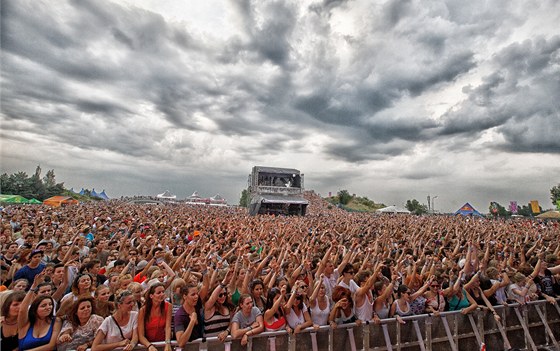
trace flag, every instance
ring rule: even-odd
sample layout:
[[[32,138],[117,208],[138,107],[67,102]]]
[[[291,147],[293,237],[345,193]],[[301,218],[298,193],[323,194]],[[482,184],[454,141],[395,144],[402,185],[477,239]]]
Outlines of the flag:
[[[536,214],[540,213],[540,211],[539,204],[537,200],[532,200],[531,202],[530,200],[531,209],[534,214]]]
[[[518,210],[517,201],[510,201],[510,212],[513,214],[517,214]]]

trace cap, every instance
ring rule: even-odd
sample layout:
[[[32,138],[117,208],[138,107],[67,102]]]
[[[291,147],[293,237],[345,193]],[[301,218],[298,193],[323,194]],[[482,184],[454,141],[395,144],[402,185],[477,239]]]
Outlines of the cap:
[[[29,256],[29,260],[30,259],[34,256],[38,254],[42,255],[44,254],[42,250],[41,250],[36,249],[32,251],[31,252]]]
[[[142,270],[147,266],[148,262],[146,260],[142,260],[136,265],[136,269],[138,270]]]

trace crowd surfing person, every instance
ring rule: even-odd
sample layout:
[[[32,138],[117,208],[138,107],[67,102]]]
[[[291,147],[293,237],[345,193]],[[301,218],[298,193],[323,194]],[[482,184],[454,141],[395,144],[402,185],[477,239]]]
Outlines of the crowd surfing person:
[[[116,200],[55,209],[42,206],[8,206],[1,211],[0,250],[0,291],[7,290],[2,309],[2,350],[11,350],[16,342],[26,347],[65,348],[104,350],[120,347],[130,350],[138,343],[153,351],[153,343],[164,342],[167,350],[175,343],[182,347],[191,340],[214,336],[223,341],[229,335],[243,343],[263,331],[283,330],[298,333],[312,327],[354,322],[382,321],[389,317],[448,311],[469,313],[479,308],[493,314],[496,305],[543,300],[556,304],[560,291],[560,226],[558,222],[544,222],[530,219],[496,220],[457,217],[377,216],[347,212],[331,207],[312,193],[307,193],[309,212],[305,217],[248,216],[244,209],[169,205],[150,206],[132,205]],[[90,333],[99,318],[105,318],[92,341]]]

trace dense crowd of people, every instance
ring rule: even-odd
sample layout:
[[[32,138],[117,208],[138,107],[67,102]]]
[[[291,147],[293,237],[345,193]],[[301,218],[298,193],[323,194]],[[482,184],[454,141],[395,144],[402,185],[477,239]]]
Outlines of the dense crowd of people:
[[[394,317],[404,324],[402,317],[427,313],[437,316],[444,311],[460,311],[465,314],[480,308],[500,319],[493,306],[542,299],[554,304],[560,293],[560,223],[525,219],[494,219],[454,216],[374,215],[367,213],[348,213],[330,205],[312,192],[306,192],[310,204],[305,217],[251,216],[242,208],[175,205],[136,205],[114,200],[57,208],[41,206],[9,206],[2,209],[0,272],[1,350],[111,350],[119,346],[127,351],[137,346],[156,351],[155,342],[165,342],[165,351],[203,337],[216,337],[222,341],[230,336],[245,345],[250,337],[266,331],[282,331],[297,334],[308,328],[366,322],[383,323],[383,319]]]

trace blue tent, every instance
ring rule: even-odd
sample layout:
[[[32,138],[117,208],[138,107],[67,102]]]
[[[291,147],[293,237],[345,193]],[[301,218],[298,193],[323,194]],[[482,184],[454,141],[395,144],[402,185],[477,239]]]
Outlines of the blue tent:
[[[454,213],[455,215],[472,216],[474,215],[475,216],[483,217],[483,215],[476,210],[473,206],[468,203],[465,203],[461,208]]]
[[[85,193],[85,192],[84,188],[82,188],[79,193],[80,195],[84,195]]]
[[[106,194],[104,189],[102,192],[98,194],[98,198],[99,197],[105,200],[109,200],[109,198]]]
[[[95,192],[95,189],[92,189],[91,194],[92,197],[100,197],[98,193]]]

